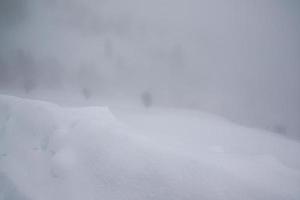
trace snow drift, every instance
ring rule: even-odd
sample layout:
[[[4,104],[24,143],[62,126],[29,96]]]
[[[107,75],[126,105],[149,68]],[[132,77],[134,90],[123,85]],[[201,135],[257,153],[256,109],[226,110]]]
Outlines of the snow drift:
[[[295,200],[300,198],[300,144],[282,137],[237,126],[218,118],[212,117],[199,117],[183,115],[179,118],[174,117],[174,113],[150,115],[140,114],[135,117],[137,124],[125,123],[117,120],[108,108],[98,107],[74,108],[67,108],[45,102],[29,100],[7,96],[0,96],[0,199],[30,199],[37,200],[70,199],[74,200],[91,199],[128,199],[133,200],[198,199],[265,199],[278,199]],[[147,127],[144,121],[152,121],[157,130],[141,130]],[[186,121],[185,127],[181,127],[179,120]],[[135,115],[128,115],[127,120],[133,119]],[[161,124],[165,122],[170,124]]]

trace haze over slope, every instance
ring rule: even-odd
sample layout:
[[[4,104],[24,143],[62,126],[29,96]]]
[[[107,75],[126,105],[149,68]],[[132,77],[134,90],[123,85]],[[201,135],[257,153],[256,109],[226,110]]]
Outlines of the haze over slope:
[[[234,0],[225,1],[193,0],[182,1],[178,0],[84,0],[5,0],[0,2],[0,42],[0,88],[7,90],[17,88],[26,88],[63,90],[74,90],[79,93],[84,87],[93,94],[114,98],[139,98],[144,91],[150,91],[156,105],[198,108],[218,113],[248,125],[266,128],[296,136],[300,131],[300,58],[299,54],[300,50],[300,6],[297,1],[289,0],[246,1]]]

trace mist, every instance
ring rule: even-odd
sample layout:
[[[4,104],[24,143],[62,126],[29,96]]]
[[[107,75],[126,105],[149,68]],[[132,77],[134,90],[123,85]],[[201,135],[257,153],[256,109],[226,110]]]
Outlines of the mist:
[[[300,0],[229,0],[225,1],[209,0],[0,0],[0,200],[84,200],[104,199],[109,200],[240,200],[300,200],[300,9]]]
[[[151,98],[151,105],[156,106],[180,108],[205,111],[215,113],[247,126],[266,129],[293,137],[300,137],[300,37],[300,3],[292,0],[243,1],[233,0],[228,1],[168,0],[124,0],[90,0],[86,1],[74,0],[43,0],[1,0],[0,5],[0,43],[0,85],[2,92],[19,91],[33,96],[40,91],[50,91],[55,95],[57,91],[71,91],[87,98],[104,98],[135,103],[139,103],[146,92]]]

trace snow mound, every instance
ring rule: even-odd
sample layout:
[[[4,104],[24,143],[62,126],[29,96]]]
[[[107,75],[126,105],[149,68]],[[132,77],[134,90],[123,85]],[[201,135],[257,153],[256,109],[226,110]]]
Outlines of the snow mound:
[[[250,155],[243,152],[238,153],[227,152],[227,147],[223,145],[208,145],[208,151],[191,153],[183,148],[176,148],[168,144],[168,140],[157,142],[152,134],[141,134],[140,130],[128,126],[116,119],[108,108],[97,107],[77,108],[66,108],[46,102],[36,101],[0,95],[0,199],[64,200],[69,199],[75,200],[90,199],[141,200],[192,199],[196,200],[241,199],[278,199],[295,200],[300,198],[300,172],[297,166],[289,166],[279,160],[275,154]],[[271,140],[283,151],[282,155],[294,156],[295,160],[299,160],[300,145],[296,142],[287,142],[283,139]],[[292,147],[294,151],[284,150]],[[176,128],[176,123],[171,125]],[[199,145],[205,145],[199,141]]]

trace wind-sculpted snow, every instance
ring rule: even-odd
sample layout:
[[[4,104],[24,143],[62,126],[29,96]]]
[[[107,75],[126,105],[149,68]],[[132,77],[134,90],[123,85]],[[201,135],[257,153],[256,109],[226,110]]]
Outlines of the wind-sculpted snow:
[[[67,108],[45,102],[29,100],[6,96],[0,96],[0,187],[0,199],[64,200],[68,199],[77,200],[104,199],[125,200],[155,200],[178,199],[185,200],[262,199],[260,200],[273,199],[296,200],[300,198],[300,170],[299,159],[300,147],[299,143],[283,138],[236,126],[228,122],[212,117],[195,118],[190,116],[185,118],[174,117],[174,112],[164,117],[162,113],[145,115],[140,114],[135,117],[137,124],[125,123],[115,118],[108,108],[99,107]],[[153,129],[144,130],[146,121],[153,121]],[[179,119],[191,127],[181,127]],[[253,146],[253,151],[248,150]],[[163,131],[158,133],[159,129]]]

